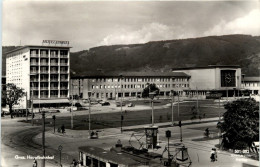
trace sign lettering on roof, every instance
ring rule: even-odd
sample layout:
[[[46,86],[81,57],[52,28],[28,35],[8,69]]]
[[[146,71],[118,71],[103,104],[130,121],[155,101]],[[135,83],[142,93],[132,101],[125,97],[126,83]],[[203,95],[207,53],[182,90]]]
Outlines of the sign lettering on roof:
[[[51,45],[52,44],[56,44],[54,45],[60,44],[61,45],[66,44],[64,45],[69,45],[69,41],[64,41],[50,40],[43,40],[42,43],[42,45],[47,44]]]

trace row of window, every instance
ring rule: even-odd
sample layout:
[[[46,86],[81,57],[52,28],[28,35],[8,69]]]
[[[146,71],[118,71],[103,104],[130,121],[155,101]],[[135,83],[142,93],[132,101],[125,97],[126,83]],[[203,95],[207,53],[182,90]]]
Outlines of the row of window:
[[[91,85],[91,88],[94,89],[119,89],[121,88],[120,85]],[[133,89],[144,88],[147,86],[144,84],[137,84],[139,85],[133,84],[129,84],[127,85],[122,85],[122,89],[123,88],[127,89],[125,88]],[[189,87],[189,84],[172,84],[172,87],[176,88],[181,87]],[[170,84],[158,84],[157,87],[160,88],[170,88]]]
[[[250,86],[255,87],[256,87],[260,86],[260,83],[246,83],[242,84],[242,86],[248,87],[252,87]]]
[[[125,78],[121,81],[126,82],[170,82],[171,80],[171,78]],[[92,82],[118,82],[121,80],[118,78],[99,78],[95,79],[92,79]],[[183,82],[188,81],[188,78],[172,78],[172,81],[179,82]]]

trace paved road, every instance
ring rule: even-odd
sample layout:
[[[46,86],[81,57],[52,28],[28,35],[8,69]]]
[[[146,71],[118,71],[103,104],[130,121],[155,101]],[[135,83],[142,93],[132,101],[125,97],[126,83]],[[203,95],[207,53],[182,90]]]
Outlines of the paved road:
[[[143,131],[126,131],[121,134],[119,128],[104,129],[99,134],[100,138],[96,140],[88,139],[88,130],[77,131],[67,130],[67,134],[53,134],[52,128],[50,129],[46,129],[46,155],[54,156],[54,160],[48,161],[46,166],[58,166],[59,160],[59,155],[57,149],[59,145],[63,145],[62,162],[63,166],[69,166],[69,164],[73,158],[78,159],[78,147],[88,145],[100,147],[106,149],[110,148],[120,139],[123,145],[127,145],[131,144],[137,148],[139,144],[134,137],[130,138],[132,133],[135,133],[137,138],[141,138],[143,135]],[[41,144],[42,140],[41,135],[41,127],[31,126],[24,123],[17,122],[17,119],[12,120],[6,119],[2,119],[2,166],[23,166],[27,167],[32,165],[32,160],[19,160],[15,159],[15,155],[41,155]],[[210,123],[205,123],[188,125],[182,126],[183,136],[183,142],[188,149],[190,157],[192,161],[192,167],[241,167],[244,162],[258,167],[258,163],[259,162],[244,158],[234,157],[229,153],[220,151],[218,154],[218,161],[214,163],[210,163],[209,156],[212,147],[214,147],[218,142],[218,140],[210,140],[202,141],[193,139],[201,139],[203,136],[204,128],[209,127],[213,130],[217,122],[212,122]],[[170,141],[170,144],[179,143],[179,127],[159,128],[160,143],[161,149],[159,149],[155,152],[162,154],[168,140],[164,137],[166,130],[172,130],[172,137]]]

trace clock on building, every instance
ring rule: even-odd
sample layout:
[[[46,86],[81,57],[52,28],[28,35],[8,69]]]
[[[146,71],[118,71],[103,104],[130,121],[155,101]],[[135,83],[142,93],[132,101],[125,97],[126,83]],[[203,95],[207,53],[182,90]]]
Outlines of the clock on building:
[[[229,83],[231,82],[231,75],[230,74],[226,74],[225,79],[226,82]]]

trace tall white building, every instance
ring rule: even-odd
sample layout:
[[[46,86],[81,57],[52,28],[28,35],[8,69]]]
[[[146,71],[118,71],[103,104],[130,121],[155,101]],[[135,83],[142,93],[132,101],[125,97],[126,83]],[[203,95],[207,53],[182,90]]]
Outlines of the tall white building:
[[[23,88],[25,92],[27,92],[27,99],[33,99],[33,104],[37,106],[38,105],[49,107],[52,106],[56,106],[64,103],[68,103],[69,93],[69,82],[70,78],[69,74],[70,64],[70,47],[66,46],[45,46],[27,45],[11,51],[7,53],[6,62],[6,83],[12,83],[19,87]],[[25,107],[25,97],[20,103],[21,107]]]

